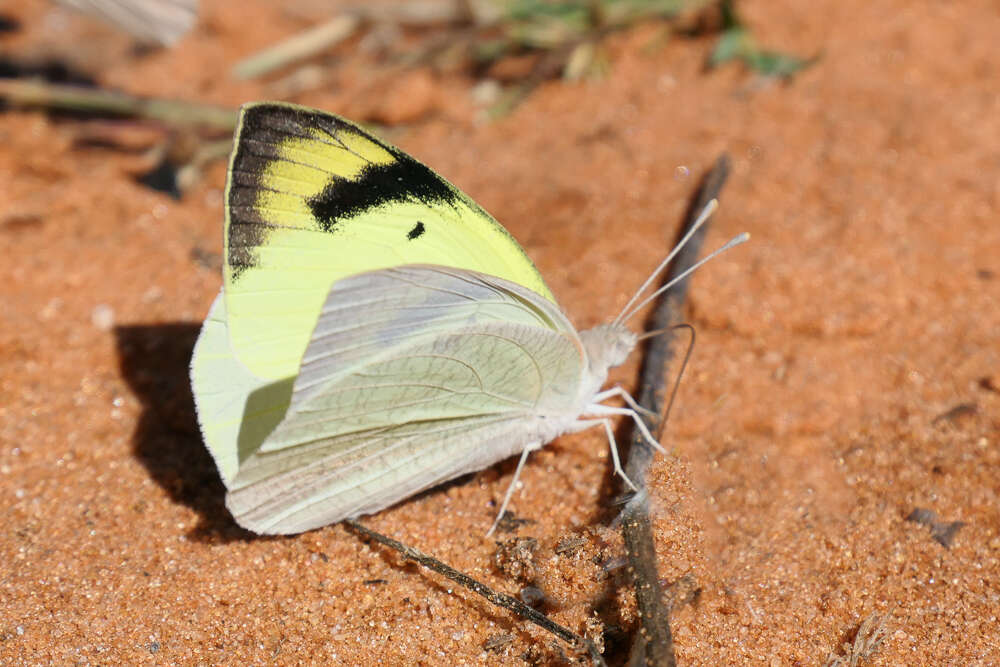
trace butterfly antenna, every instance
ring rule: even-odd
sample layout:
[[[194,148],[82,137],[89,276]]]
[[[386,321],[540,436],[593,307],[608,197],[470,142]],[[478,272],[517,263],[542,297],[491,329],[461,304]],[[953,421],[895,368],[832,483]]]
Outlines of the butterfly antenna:
[[[673,331],[681,328],[688,329],[690,333],[690,338],[688,346],[677,377],[673,385],[670,396],[658,427],[656,437],[657,442],[661,439],[662,431],[668,419],[683,376],[693,352],[696,336],[696,331],[691,324],[684,323],[649,331],[637,337],[639,341],[655,337],[669,331]]]
[[[686,234],[669,253],[634,294],[618,316],[613,320],[612,324],[619,324],[626,319],[626,314],[635,302],[677,254],[688,242],[698,230],[708,219],[718,207],[717,199],[712,199],[705,206]]]
[[[692,355],[696,340],[696,331],[692,325],[685,323],[681,323],[670,328],[675,329],[685,328],[689,330],[690,334],[689,344],[673,387],[662,418],[659,423],[657,435],[658,440],[661,438],[663,429],[668,421],[675,398],[679,389],[682,378]]]
[[[749,240],[750,235],[745,232],[732,239],[721,247],[716,250],[684,271],[637,304],[626,314],[620,315],[615,322],[620,323],[626,321],[632,317],[650,302],[688,276],[701,266],[718,255],[728,250]]]

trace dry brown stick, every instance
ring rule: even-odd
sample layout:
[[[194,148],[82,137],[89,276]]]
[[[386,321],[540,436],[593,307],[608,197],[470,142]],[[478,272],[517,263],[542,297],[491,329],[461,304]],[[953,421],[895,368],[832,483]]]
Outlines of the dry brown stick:
[[[238,115],[236,109],[174,100],[139,97],[112,91],[60,84],[53,84],[42,81],[9,79],[0,81],[0,99],[14,107],[40,108],[139,118],[157,121],[173,126],[199,126],[229,132],[235,128]]]
[[[345,524],[353,530],[361,534],[395,550],[404,556],[446,577],[485,598],[493,604],[507,609],[553,634],[574,646],[584,648],[590,655],[595,666],[606,666],[603,658],[593,642],[556,623],[543,614],[513,597],[497,592],[475,579],[451,567],[437,559],[369,528],[355,520],[345,520]]]
[[[461,23],[481,22],[495,12],[490,6],[481,7],[476,3],[472,3],[467,0],[404,0],[400,2],[380,3],[362,2],[348,5],[341,10],[356,13],[373,22],[390,23],[408,27],[423,27]]]
[[[622,530],[641,621],[640,632],[633,641],[632,664],[672,667],[676,664],[669,621],[669,612],[659,582],[645,480],[654,452],[638,430],[633,429],[625,475],[640,486],[641,491],[629,500],[621,514]],[[662,414],[667,388],[664,379],[664,370],[672,358],[672,336],[669,328],[679,323],[682,305],[687,295],[689,278],[685,278],[660,298],[646,325],[647,330],[667,329],[665,333],[651,339],[645,353],[640,379],[639,405],[656,414]],[[689,206],[681,236],[691,227],[709,201],[717,198],[729,173],[729,157],[723,154],[704,178],[695,197]],[[663,282],[669,281],[696,261],[707,229],[707,222],[689,241],[674,259]],[[660,424],[652,424],[654,430]]]
[[[362,23],[361,17],[354,14],[343,14],[325,23],[312,27],[285,40],[269,47],[237,63],[232,69],[232,77],[243,80],[260,77],[293,64],[313,57],[341,43],[355,33]]]
[[[449,3],[436,1],[424,2],[411,0],[402,3],[372,6],[366,3],[359,4],[342,9],[343,13],[329,21],[307,29],[242,60],[232,68],[232,76],[237,79],[249,79],[261,77],[296,63],[310,59],[345,41],[364,27],[374,23],[390,23],[408,26],[423,26],[453,24],[471,20],[470,11],[461,0]]]

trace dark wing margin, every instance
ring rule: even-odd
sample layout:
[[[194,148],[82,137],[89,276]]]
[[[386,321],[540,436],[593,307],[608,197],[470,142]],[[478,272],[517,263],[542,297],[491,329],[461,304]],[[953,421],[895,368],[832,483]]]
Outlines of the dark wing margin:
[[[227,193],[228,263],[235,279],[246,268],[255,266],[254,248],[265,242],[267,230],[273,226],[259,206],[259,192],[274,189],[261,179],[268,165],[276,161],[296,161],[282,153],[282,145],[290,139],[302,139],[317,142],[317,149],[344,150],[364,160],[365,156],[353,150],[346,139],[353,137],[376,146],[393,157],[389,162],[371,162],[357,175],[349,177],[330,172],[325,187],[305,201],[314,218],[317,231],[334,232],[338,222],[363,214],[367,210],[395,201],[417,201],[429,206],[452,205],[460,198],[483,215],[488,215],[432,170],[397,148],[381,141],[351,122],[334,115],[294,105],[274,103],[256,103],[242,107],[229,172],[229,185]],[[308,167],[322,169],[322,160],[318,159]]]

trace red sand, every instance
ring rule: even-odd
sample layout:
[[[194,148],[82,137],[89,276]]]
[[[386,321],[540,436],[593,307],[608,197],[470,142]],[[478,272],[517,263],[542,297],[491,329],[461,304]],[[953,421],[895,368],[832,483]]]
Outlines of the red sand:
[[[674,39],[658,48],[654,29],[642,28],[607,42],[611,73],[598,82],[545,84],[509,117],[483,123],[461,74],[399,74],[381,89],[411,86],[421,103],[403,116],[420,120],[388,136],[474,196],[521,241],[576,324],[590,327],[614,314],[667,249],[697,178],[723,150],[735,163],[707,248],[747,229],[753,242],[716,260],[693,280],[689,312],[700,340],[665,439],[673,455],[658,459],[651,478],[661,576],[702,592],[672,619],[679,664],[822,664],[874,612],[884,617],[886,640],[869,664],[1000,664],[1000,92],[1000,16],[992,2],[928,3],[882,2],[741,2],[759,42],[822,60],[788,84],[763,83],[736,67],[702,71],[711,40]],[[0,664],[516,664],[561,662],[549,636],[337,526],[283,539],[256,539],[235,527],[222,505],[222,487],[194,426],[186,373],[192,340],[221,280],[217,269],[191,257],[220,249],[224,168],[217,163],[181,202],[133,182],[141,157],[74,143],[82,123],[29,111],[0,114],[2,324],[0,333]],[[136,57],[125,39],[38,0],[11,9],[24,31],[0,36],[0,53],[11,58],[71,56],[104,84],[133,92],[232,105],[274,95],[266,83],[232,83],[227,71],[238,59],[306,25],[263,2],[206,2],[201,26],[175,50]],[[532,458],[512,508],[529,523],[517,535],[537,538],[535,580],[554,619],[580,632],[604,624],[635,630],[634,601],[618,571],[608,578],[600,564],[622,557],[620,538],[608,524],[613,489],[605,446],[597,431],[560,439]],[[483,535],[514,469],[511,461],[367,519],[366,523],[511,593],[523,584],[494,565],[495,542]],[[413,96],[376,94],[368,71],[339,72],[339,84],[294,100],[349,115],[384,118]],[[918,506],[963,525],[947,549],[907,516]],[[567,535],[586,538],[575,554],[553,551]],[[484,652],[486,639],[506,632],[513,640],[496,651]],[[636,358],[611,379],[633,385]],[[976,406],[937,420],[961,403]]]

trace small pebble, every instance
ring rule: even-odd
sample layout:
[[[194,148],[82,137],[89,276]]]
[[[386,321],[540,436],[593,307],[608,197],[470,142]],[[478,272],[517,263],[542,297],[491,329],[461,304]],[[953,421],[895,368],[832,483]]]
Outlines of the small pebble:
[[[98,304],[93,310],[91,314],[92,324],[99,330],[104,331],[108,331],[114,326],[114,311],[108,304]]]

